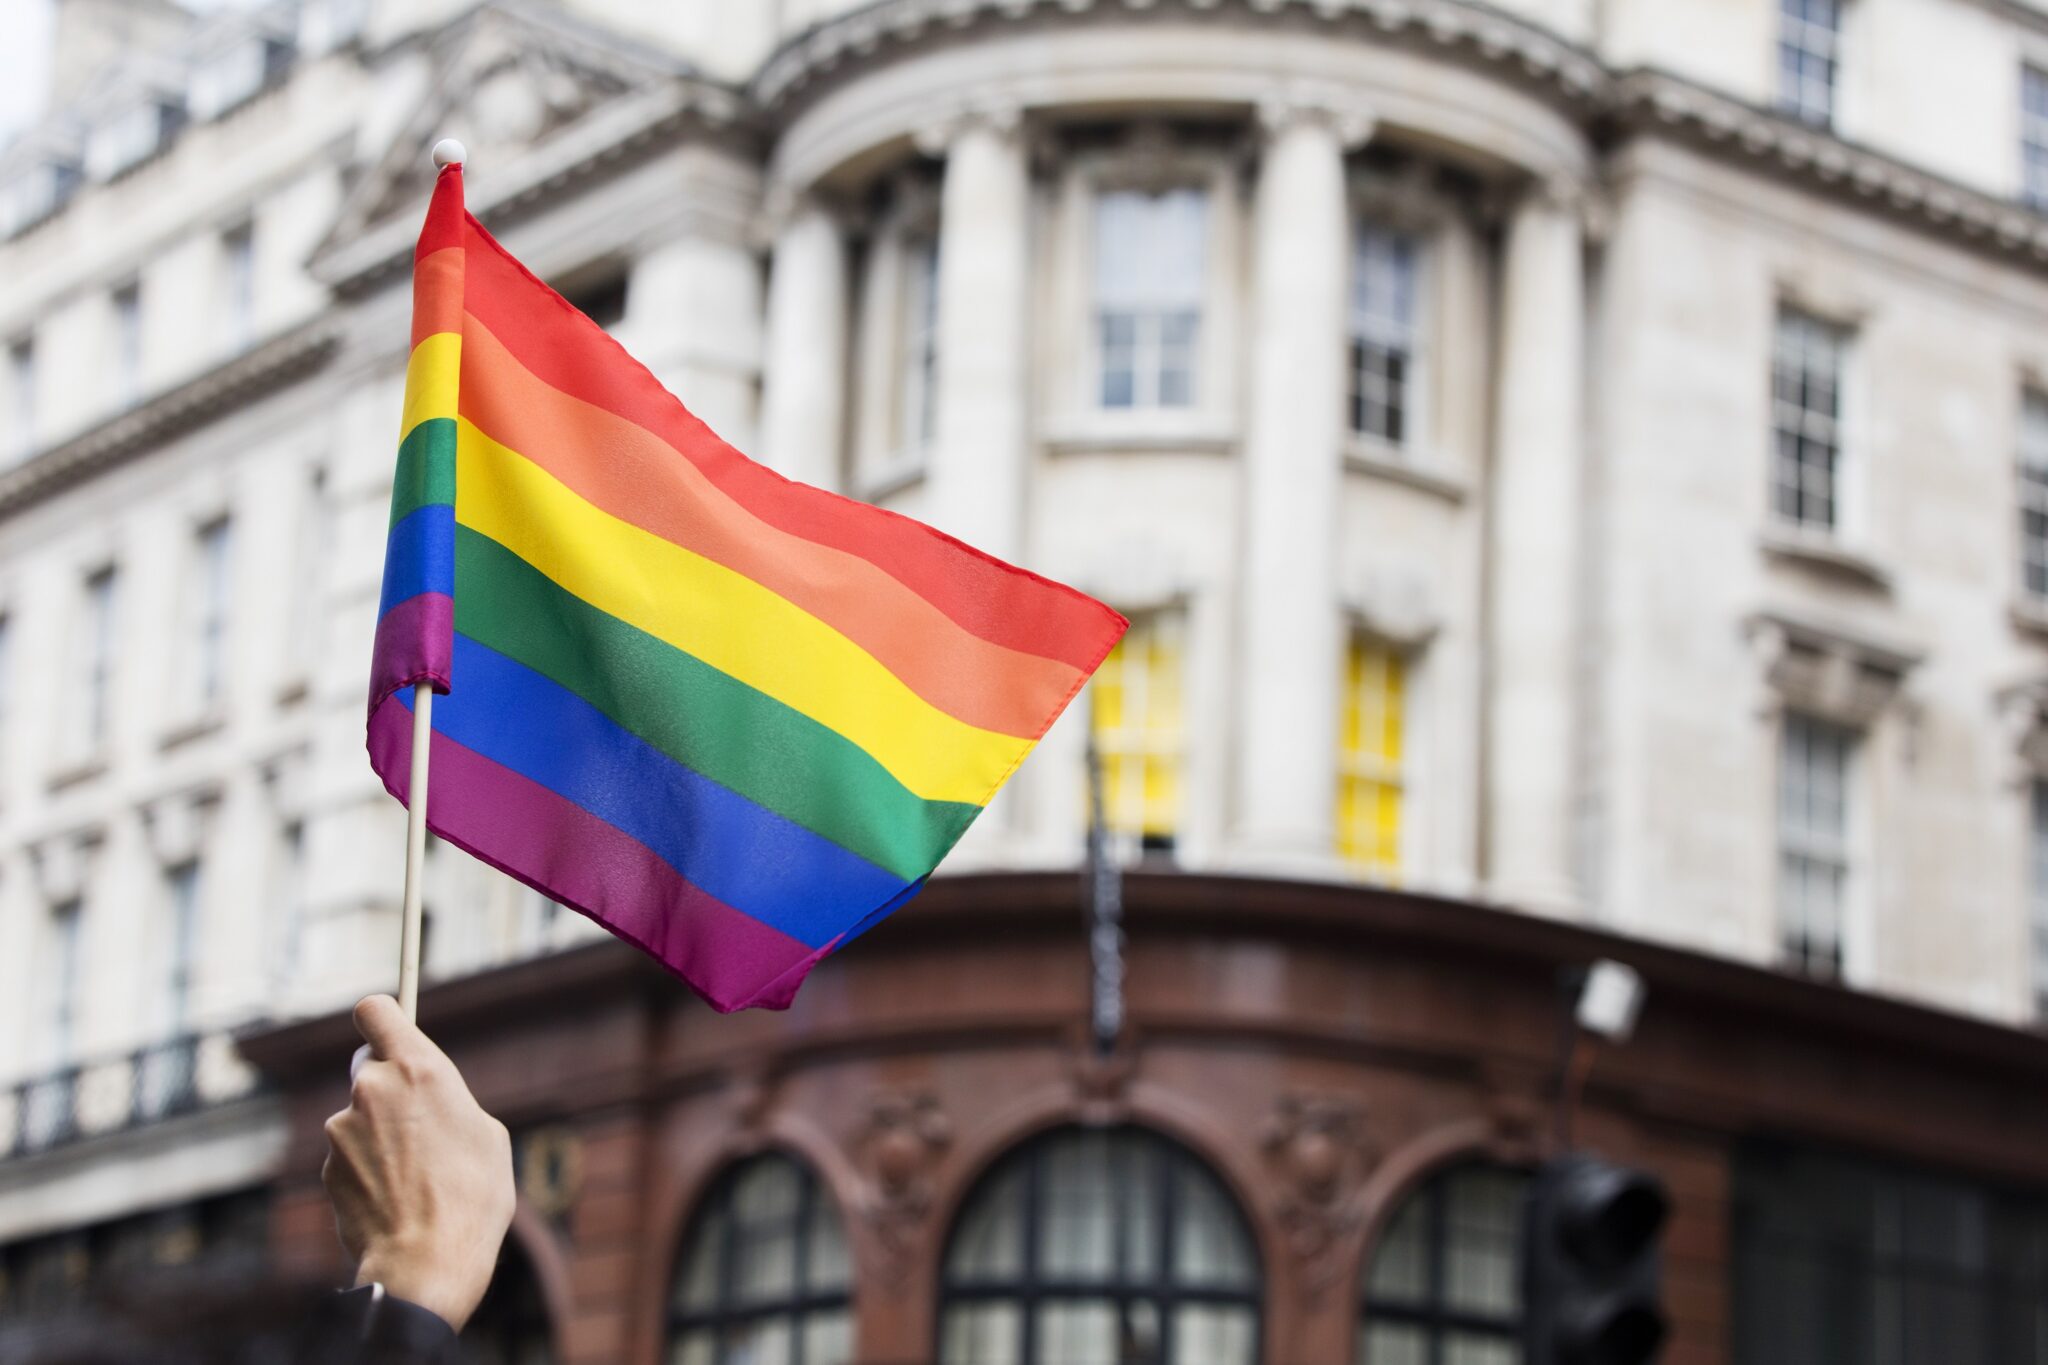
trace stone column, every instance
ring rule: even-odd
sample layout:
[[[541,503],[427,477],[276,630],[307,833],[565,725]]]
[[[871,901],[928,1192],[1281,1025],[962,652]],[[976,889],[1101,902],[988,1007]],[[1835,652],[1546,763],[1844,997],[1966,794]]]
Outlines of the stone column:
[[[936,434],[927,470],[926,513],[934,525],[995,556],[1014,560],[1021,552],[1025,471],[1028,379],[1030,235],[1028,163],[1017,114],[1012,112],[968,116],[948,131],[940,217]]]
[[[800,198],[790,210],[775,237],[768,289],[766,355],[758,459],[791,478],[830,489],[840,487],[845,409],[847,290],[846,250],[841,229],[829,211],[813,199]]]
[[[1362,140],[1371,126],[1365,117],[1297,103],[1262,108],[1267,137],[1255,197],[1249,347],[1251,366],[1243,463],[1244,536],[1233,842],[1237,856],[1259,863],[1313,871],[1333,856],[1341,632],[1335,585],[1344,398],[1344,304],[1347,278],[1346,143]]]
[[[1506,238],[1491,504],[1492,531],[1487,778],[1487,881],[1492,895],[1547,913],[1572,913],[1579,899],[1575,867],[1575,698],[1579,658],[1580,503],[1583,496],[1583,237],[1577,204],[1566,190],[1545,184],[1530,191],[1514,210]]]

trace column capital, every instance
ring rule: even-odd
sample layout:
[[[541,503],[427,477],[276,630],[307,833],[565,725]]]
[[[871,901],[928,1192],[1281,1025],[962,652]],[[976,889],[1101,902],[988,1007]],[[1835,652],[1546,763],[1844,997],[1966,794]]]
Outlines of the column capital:
[[[1019,137],[1024,125],[1022,104],[1010,99],[984,99],[938,112],[912,132],[915,148],[924,155],[937,157],[945,155],[955,140],[964,133],[976,129],[986,129],[1006,138]]]
[[[1376,115],[1367,103],[1336,85],[1297,82],[1273,86],[1256,97],[1255,110],[1259,126],[1269,139],[1302,122],[1314,123],[1328,128],[1347,151],[1368,142],[1376,126]]]
[[[756,250],[770,251],[791,225],[807,212],[821,212],[843,234],[850,231],[854,221],[851,210],[837,198],[812,188],[803,188],[785,180],[774,180],[768,184],[752,221],[748,244]]]

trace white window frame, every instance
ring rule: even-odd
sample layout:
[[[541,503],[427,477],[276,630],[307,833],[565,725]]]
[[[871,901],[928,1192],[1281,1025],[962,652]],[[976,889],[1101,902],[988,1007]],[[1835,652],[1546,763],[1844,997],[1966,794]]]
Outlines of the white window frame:
[[[1821,129],[1834,129],[1839,118],[1843,85],[1842,72],[1843,37],[1848,0],[1777,0],[1777,22],[1774,45],[1774,106],[1789,117]],[[1799,66],[1800,78],[1796,88],[1787,85],[1787,60]],[[1810,74],[1815,65],[1826,74],[1817,84]],[[1814,98],[1816,89],[1824,93],[1821,99]]]
[[[154,1039],[169,1039],[185,1033],[191,1024],[200,955],[199,948],[205,880],[202,862],[195,856],[164,869],[162,876],[164,905],[161,995],[157,1002],[156,1017],[149,1021]]]
[[[1073,149],[1066,154],[1052,198],[1053,269],[1041,287],[1047,325],[1036,340],[1048,414],[1042,433],[1054,451],[1126,450],[1227,451],[1238,419],[1242,381],[1237,348],[1241,337],[1243,235],[1247,228],[1236,160],[1228,148],[1176,137],[1172,131],[1145,126],[1131,130],[1122,146]],[[1108,408],[1101,404],[1095,285],[1096,206],[1100,195],[1125,190],[1153,193],[1175,189],[1197,189],[1206,195],[1203,289],[1195,361],[1193,404],[1184,408]]]
[[[114,373],[112,388],[116,402],[124,407],[137,402],[143,390],[144,332],[141,284],[139,280],[131,280],[112,289],[108,295],[110,342]]]
[[[1798,535],[1836,541],[1852,539],[1853,506],[1851,409],[1856,328],[1789,301],[1780,301],[1773,318],[1770,370],[1770,471],[1766,515],[1769,523]],[[1816,371],[1817,340],[1832,343],[1833,413],[1824,412],[1807,401]],[[1806,499],[1817,497],[1812,448],[1825,448],[1828,516],[1824,522],[1806,511]],[[1794,505],[1789,510],[1783,501],[1789,493]],[[1787,441],[1796,447],[1788,458]]]
[[[0,185],[0,238],[10,238],[24,233],[56,214],[64,205],[80,179],[80,169],[73,161],[45,160],[20,171]]]
[[[105,563],[87,571],[80,584],[80,609],[72,627],[78,664],[73,674],[77,690],[65,692],[70,699],[70,716],[66,728],[69,758],[82,763],[100,758],[110,745],[114,718],[113,707],[120,598],[120,576],[117,566]]]
[[[200,522],[191,533],[186,588],[186,631],[184,645],[187,652],[182,699],[186,716],[203,719],[218,715],[228,688],[228,653],[232,623],[234,523],[230,515],[223,513]]]
[[[2048,67],[2035,60],[2023,60],[2021,64],[2019,98],[2019,199],[2036,210],[2048,211]]]
[[[35,341],[31,334],[15,338],[8,346],[8,375],[10,418],[9,463],[21,463],[35,452],[37,439],[37,373]]]
[[[1424,449],[1428,438],[1429,390],[1434,377],[1430,363],[1432,273],[1429,234],[1397,219],[1365,209],[1353,219],[1348,245],[1348,285],[1345,337],[1345,429],[1348,440],[1408,461]],[[1398,406],[1401,418],[1399,431],[1391,434],[1362,428],[1358,421],[1362,376],[1359,352],[1364,345],[1402,354],[1403,370]],[[1408,252],[1407,317],[1398,317],[1398,310],[1377,315],[1365,306],[1370,243],[1398,244]]]
[[[1098,187],[1091,206],[1089,300],[1090,373],[1094,407],[1105,414],[1190,413],[1200,408],[1205,379],[1203,357],[1206,330],[1214,324],[1210,316],[1208,279],[1213,193],[1205,184],[1167,184],[1156,187],[1113,185]],[[1155,215],[1164,221],[1173,205],[1190,205],[1194,223],[1193,240],[1187,244],[1201,267],[1186,295],[1164,289],[1117,294],[1121,280],[1103,278],[1104,215],[1116,204],[1142,205],[1137,230],[1146,230],[1145,218]],[[1130,331],[1130,401],[1111,402],[1106,392],[1109,378],[1107,330],[1111,318],[1127,320]],[[1185,351],[1185,396],[1174,402],[1168,392],[1168,326],[1192,317],[1189,337],[1177,344]]]
[[[938,432],[938,326],[940,263],[940,237],[935,231],[900,232],[896,246],[900,254],[900,286],[896,299],[896,344],[893,354],[895,383],[892,428],[893,464],[921,465]]]
[[[70,896],[49,906],[43,927],[46,947],[38,957],[37,981],[42,985],[42,1005],[36,1021],[37,1064],[43,1072],[56,1072],[70,1065],[78,1057],[78,1027],[81,948],[86,910],[83,896]]]
[[[2031,385],[2022,389],[2015,473],[2015,496],[2018,582],[2021,596],[2032,604],[2048,607],[2048,392]]]
[[[177,106],[161,99],[151,99],[131,106],[94,127],[87,137],[85,158],[87,171],[97,180],[111,180],[152,159],[167,145],[174,131],[179,112]]]
[[[193,118],[204,121],[223,117],[270,88],[290,58],[291,45],[267,33],[249,32],[211,53],[194,70],[189,89],[189,108]]]
[[[1861,771],[1867,736],[1858,730],[1808,712],[1788,710],[1782,714],[1778,740],[1775,814],[1777,945],[1780,958],[1793,971],[1836,981],[1848,976],[1851,937],[1862,883],[1857,833],[1862,811]],[[1837,880],[1831,926],[1818,926],[1802,888],[1799,905],[1793,903],[1787,887],[1795,864],[1801,873],[1832,872]],[[1816,759],[1823,744],[1839,758],[1832,775],[1838,818],[1835,828],[1821,828],[1810,818],[1816,791]],[[1814,947],[1828,944],[1827,934],[1816,936],[1816,928],[1831,929],[1833,958],[1818,971]],[[1797,797],[1804,797],[1805,810],[1793,810]],[[1811,883],[1802,875],[1801,888]]]
[[[1086,700],[1090,742],[1102,760],[1104,819],[1120,859],[1133,860],[1144,854],[1145,818],[1142,763],[1154,752],[1146,746],[1148,698],[1142,684],[1136,692],[1134,706],[1131,677],[1144,678],[1144,669],[1132,670],[1120,660],[1119,680],[1124,689],[1123,727],[1115,732],[1096,730],[1094,684],[1103,675],[1099,668]],[[1190,774],[1192,713],[1190,693],[1193,671],[1189,663],[1190,614],[1185,603],[1174,603],[1128,613],[1133,627],[1125,636],[1126,642],[1150,629],[1173,641],[1180,674],[1176,684],[1180,692],[1181,728],[1172,746],[1157,755],[1176,764],[1176,806],[1163,855],[1179,860],[1183,858],[1192,808]],[[1139,762],[1138,796],[1129,809],[1119,801],[1120,790],[1110,783],[1110,759]]]
[[[220,282],[223,328],[222,344],[226,353],[235,354],[247,348],[256,337],[256,263],[254,222],[245,220],[224,230],[220,236]]]

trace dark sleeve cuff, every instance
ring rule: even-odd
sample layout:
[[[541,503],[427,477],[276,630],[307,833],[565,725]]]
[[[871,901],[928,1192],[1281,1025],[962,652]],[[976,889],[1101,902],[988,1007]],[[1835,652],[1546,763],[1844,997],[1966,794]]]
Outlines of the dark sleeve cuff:
[[[378,1291],[376,1286],[365,1286],[338,1294],[337,1332],[347,1334],[358,1346],[357,1358],[363,1361],[393,1362],[397,1365],[439,1365],[456,1360],[457,1335],[446,1321],[426,1308]]]

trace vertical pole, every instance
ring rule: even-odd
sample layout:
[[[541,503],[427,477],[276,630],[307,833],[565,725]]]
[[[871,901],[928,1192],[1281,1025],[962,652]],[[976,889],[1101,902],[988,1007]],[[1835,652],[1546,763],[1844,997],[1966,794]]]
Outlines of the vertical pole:
[[[421,948],[422,914],[422,876],[425,846],[433,688],[428,684],[419,683],[413,689],[413,727],[410,766],[409,797],[398,1000],[407,1020],[416,1020]]]
[[[1089,938],[1091,973],[1091,1031],[1097,1056],[1113,1055],[1122,1032],[1124,1013],[1123,987],[1124,983],[1121,870],[1107,827],[1102,758],[1091,730],[1087,753],[1091,811],[1088,845]]]

